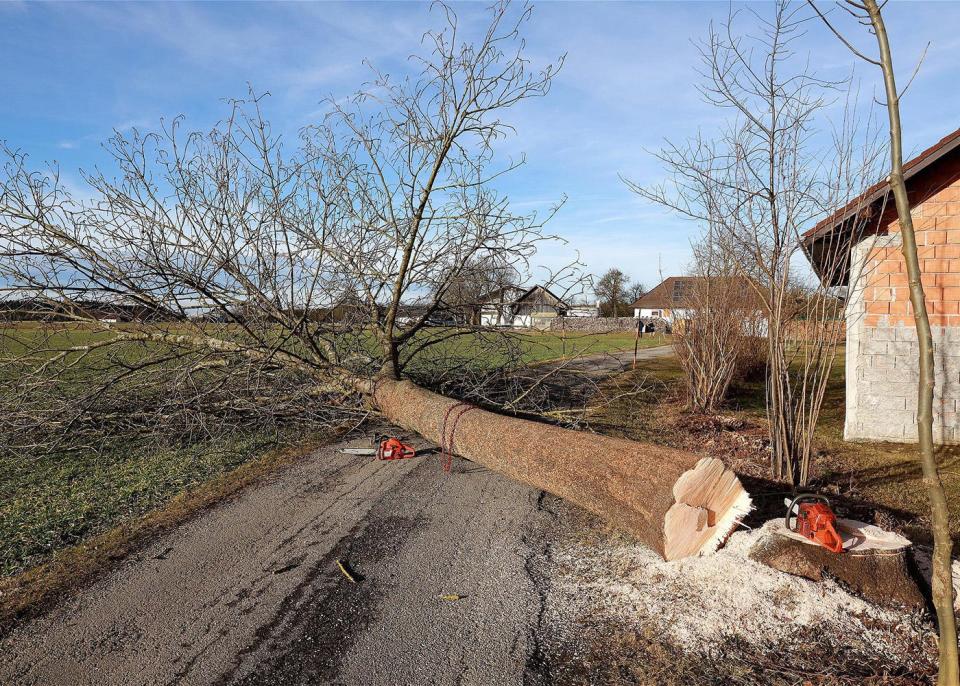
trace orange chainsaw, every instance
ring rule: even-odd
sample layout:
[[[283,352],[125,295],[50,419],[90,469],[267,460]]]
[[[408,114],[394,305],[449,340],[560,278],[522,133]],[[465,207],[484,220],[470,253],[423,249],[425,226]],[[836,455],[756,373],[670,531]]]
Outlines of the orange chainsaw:
[[[788,498],[784,501],[788,506],[784,524],[788,530],[796,532],[835,553],[843,553],[843,541],[836,529],[836,518],[826,497],[809,493],[803,493],[795,496],[792,500]],[[795,526],[791,526],[791,518],[795,518]]]
[[[389,437],[380,442],[376,454],[378,460],[395,460],[412,458],[416,456],[416,452],[414,448],[402,442],[396,438]]]

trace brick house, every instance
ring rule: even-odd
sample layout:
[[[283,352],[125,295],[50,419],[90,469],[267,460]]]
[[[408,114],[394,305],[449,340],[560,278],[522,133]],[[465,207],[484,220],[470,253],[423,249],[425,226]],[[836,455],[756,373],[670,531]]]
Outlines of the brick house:
[[[895,205],[887,181],[882,181],[808,231],[803,238],[803,248],[824,284],[847,287],[846,408],[844,435],[846,440],[916,441],[918,346]],[[904,174],[912,210],[927,305],[935,347],[934,436],[938,443],[960,443],[960,129],[904,164]]]

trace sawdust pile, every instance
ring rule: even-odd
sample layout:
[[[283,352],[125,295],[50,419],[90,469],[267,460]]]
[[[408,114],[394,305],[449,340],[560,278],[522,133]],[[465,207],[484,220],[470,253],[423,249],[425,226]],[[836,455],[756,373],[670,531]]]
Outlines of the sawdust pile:
[[[723,549],[711,555],[666,562],[653,552],[622,537],[598,536],[592,540],[568,540],[554,550],[554,561],[562,572],[558,581],[574,615],[606,618],[648,632],[652,629],[680,650],[707,655],[730,643],[758,650],[786,651],[816,640],[864,660],[901,669],[929,669],[936,652],[932,626],[923,613],[884,609],[849,594],[831,581],[815,582],[785,574],[748,559],[748,553],[762,531],[736,532]]]

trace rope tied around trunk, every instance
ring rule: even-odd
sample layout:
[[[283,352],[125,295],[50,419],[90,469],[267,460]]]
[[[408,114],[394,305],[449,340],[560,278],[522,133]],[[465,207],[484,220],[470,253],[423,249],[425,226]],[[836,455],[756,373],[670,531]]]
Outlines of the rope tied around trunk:
[[[445,473],[449,473],[451,469],[452,463],[455,440],[455,433],[460,419],[467,413],[472,410],[480,408],[470,403],[461,401],[450,406],[445,413],[440,433],[441,437],[440,447],[441,451],[441,464]],[[447,432],[448,422],[450,426],[449,435]],[[451,422],[451,414],[453,414],[453,418]]]

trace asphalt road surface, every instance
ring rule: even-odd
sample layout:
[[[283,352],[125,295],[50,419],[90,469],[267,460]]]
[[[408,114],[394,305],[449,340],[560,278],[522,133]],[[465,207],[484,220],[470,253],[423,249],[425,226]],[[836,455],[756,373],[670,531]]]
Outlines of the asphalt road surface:
[[[548,588],[549,546],[564,517],[543,493],[457,458],[450,474],[443,473],[435,454],[391,463],[339,452],[343,444],[322,449],[161,537],[123,562],[119,567],[42,616],[14,630],[0,642],[0,685],[267,684],[539,684],[551,681],[540,646]],[[668,349],[647,349],[642,355],[658,356]],[[352,583],[340,569],[339,560],[357,583]]]

